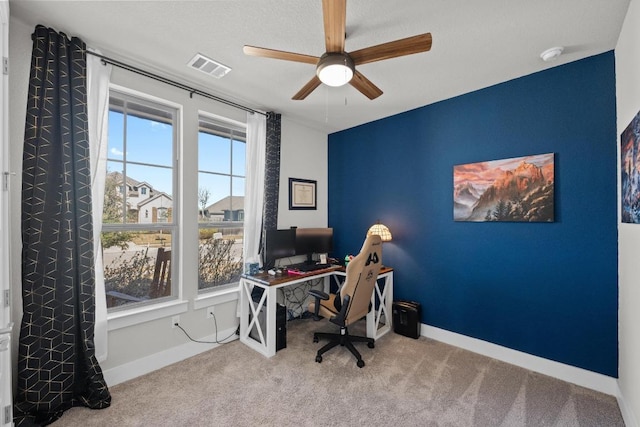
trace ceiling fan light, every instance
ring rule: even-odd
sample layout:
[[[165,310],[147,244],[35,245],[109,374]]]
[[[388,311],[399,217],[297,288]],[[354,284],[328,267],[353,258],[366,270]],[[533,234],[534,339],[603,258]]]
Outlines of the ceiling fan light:
[[[352,79],[354,72],[354,65],[352,60],[347,54],[341,53],[325,53],[320,59],[317,66],[316,73],[321,82],[329,86],[336,87],[345,85]]]

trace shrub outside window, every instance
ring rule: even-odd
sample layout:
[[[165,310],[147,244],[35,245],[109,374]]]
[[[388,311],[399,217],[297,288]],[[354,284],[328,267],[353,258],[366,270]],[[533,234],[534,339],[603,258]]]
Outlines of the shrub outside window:
[[[245,125],[225,121],[217,118],[201,115],[199,121],[198,148],[198,179],[199,269],[198,291],[217,289],[226,285],[236,285],[242,272],[243,259],[242,248],[243,244],[246,135]]]

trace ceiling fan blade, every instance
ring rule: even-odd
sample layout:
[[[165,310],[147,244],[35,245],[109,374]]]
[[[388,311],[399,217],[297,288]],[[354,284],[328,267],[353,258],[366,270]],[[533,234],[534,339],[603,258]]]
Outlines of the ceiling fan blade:
[[[308,55],[289,52],[245,45],[242,50],[246,55],[285,60],[306,63],[315,65],[319,61],[319,57]]]
[[[367,97],[372,100],[380,96],[383,92],[362,74],[356,70],[353,77],[350,82],[351,85]]]
[[[349,53],[349,56],[354,60],[355,65],[359,65],[382,60],[423,52],[430,51],[432,44],[432,39],[431,32],[419,35],[410,37],[362,49]]]
[[[346,32],[346,0],[323,0],[323,11],[324,27],[326,46],[326,51],[330,53],[338,52],[339,53],[344,52]]]
[[[295,94],[292,98],[294,100],[302,100],[306,98],[310,93],[318,87],[321,83],[320,79],[315,75],[309,82],[304,85],[302,89]]]

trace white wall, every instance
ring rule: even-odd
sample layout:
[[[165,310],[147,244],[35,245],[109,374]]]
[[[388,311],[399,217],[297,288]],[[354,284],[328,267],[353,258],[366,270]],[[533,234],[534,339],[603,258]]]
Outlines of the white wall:
[[[280,187],[278,214],[278,228],[287,228],[292,226],[303,227],[326,227],[328,218],[328,137],[325,132],[317,131],[283,117],[282,125]],[[313,180],[317,180],[317,210],[289,210],[289,178],[295,178]]]
[[[327,135],[282,117],[282,189],[280,195],[280,209],[283,225],[316,226],[327,225]],[[110,385],[214,347],[200,344],[191,344],[180,330],[171,327],[170,316],[116,329],[110,320],[108,358],[101,366]],[[21,281],[20,274],[21,250],[20,225],[21,171],[27,91],[32,44],[31,35],[34,29],[12,18],[10,25],[10,78],[12,83],[9,95],[10,129],[10,163],[17,176],[11,183],[11,239],[13,299],[13,320],[16,324],[14,342],[17,342],[21,315]],[[183,121],[191,125],[183,130],[183,149],[180,155],[185,178],[183,189],[197,188],[196,148],[197,144],[197,116],[199,110],[242,122],[246,121],[246,112],[197,96],[190,98],[189,93],[114,67],[111,82],[182,105]],[[185,267],[178,274],[183,291],[181,296],[186,302],[179,321],[195,339],[213,338],[214,324],[206,316],[206,306],[197,305],[197,245],[184,245],[185,237],[196,243],[197,221],[187,220],[197,216],[198,205],[196,192],[184,191],[182,199],[173,201],[180,206],[183,216],[179,249],[181,261]],[[288,176],[318,180],[318,211],[288,212]],[[216,306],[217,331],[222,331],[221,338],[234,331],[238,321],[236,314],[236,300],[227,296],[221,304]],[[144,64],[134,64],[146,68]]]
[[[640,251],[640,225],[619,223],[619,233],[619,376],[618,384],[621,392],[620,405],[627,426],[637,426],[640,413],[640,312],[638,308],[640,304],[640,264],[638,258]],[[633,118],[640,110],[640,3],[636,0],[631,1],[626,19],[615,50],[616,66],[617,123],[618,136],[624,130]],[[618,202],[620,199],[620,185],[618,180]],[[618,142],[618,164],[620,160],[620,147]]]

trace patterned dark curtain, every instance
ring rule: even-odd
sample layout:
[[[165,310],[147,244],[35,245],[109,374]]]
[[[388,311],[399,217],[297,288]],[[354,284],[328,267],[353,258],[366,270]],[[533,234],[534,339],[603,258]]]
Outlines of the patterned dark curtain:
[[[266,153],[264,205],[263,222],[263,237],[266,230],[270,230],[277,229],[279,188],[280,171],[281,135],[281,115],[272,112],[268,112],[266,123]]]
[[[17,426],[50,424],[71,407],[83,405],[95,409],[109,407],[111,397],[95,355],[94,342],[94,264],[92,234],[90,171],[86,103],[86,45],[77,38],[68,39],[65,34],[37,25],[34,35],[24,143],[22,190],[22,283],[23,315],[19,338],[17,389],[14,411],[14,421]]]

